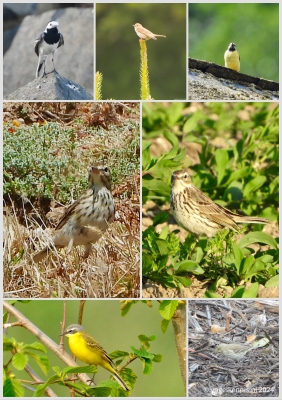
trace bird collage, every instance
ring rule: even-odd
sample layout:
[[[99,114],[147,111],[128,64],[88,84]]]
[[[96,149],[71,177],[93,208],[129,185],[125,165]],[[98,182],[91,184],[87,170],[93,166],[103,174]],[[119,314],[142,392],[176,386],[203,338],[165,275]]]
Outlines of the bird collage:
[[[87,3],[39,3],[2,3],[3,39],[2,130],[3,198],[2,303],[3,313],[2,348],[3,370],[1,398],[57,397],[68,400],[74,397],[98,397],[180,399],[281,397],[279,367],[279,121],[279,0],[244,3],[158,0],[152,3],[143,0]]]

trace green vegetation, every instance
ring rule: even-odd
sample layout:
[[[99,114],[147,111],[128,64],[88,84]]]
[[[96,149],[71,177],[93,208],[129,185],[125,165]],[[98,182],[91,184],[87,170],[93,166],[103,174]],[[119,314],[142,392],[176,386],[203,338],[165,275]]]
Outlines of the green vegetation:
[[[3,159],[4,169],[4,194],[12,193],[27,197],[42,196],[50,198],[54,197],[54,185],[56,188],[58,201],[65,202],[70,200],[70,192],[75,199],[88,187],[87,173],[90,163],[106,165],[111,169],[113,183],[124,181],[128,175],[133,175],[139,166],[139,158],[136,150],[139,146],[139,139],[137,134],[128,141],[123,141],[122,145],[105,147],[105,139],[108,133],[104,128],[95,129],[85,126],[81,121],[77,120],[72,127],[64,127],[58,123],[49,123],[42,125],[36,124],[20,127],[11,134],[9,125],[5,125],[3,129],[4,143],[4,155]],[[121,129],[120,125],[111,128],[111,137],[107,137],[109,141],[117,142]],[[125,128],[138,132],[139,127],[135,120],[127,121]],[[86,129],[83,139],[77,138],[77,130]]]
[[[235,212],[239,211],[246,215],[260,216],[276,221],[278,216],[278,177],[279,173],[278,132],[278,107],[273,104],[261,103],[219,103],[201,104],[190,106],[184,103],[176,103],[169,105],[144,103],[143,108],[143,167],[142,198],[145,208],[147,200],[153,200],[159,209],[169,204],[171,172],[190,165],[193,183],[217,203]],[[168,225],[158,227],[170,218],[168,212],[158,212],[151,224],[143,233],[142,271],[144,276],[160,282],[169,287],[191,286],[193,275],[202,280],[208,280],[210,284],[205,296],[216,296],[218,286],[232,289],[232,297],[256,297],[259,283],[267,287],[278,285],[278,229],[274,230],[274,235],[261,232],[262,225],[251,225],[251,232],[239,239],[236,232],[220,231],[214,239],[201,238],[197,243],[195,236],[188,233],[183,244],[177,234],[178,230],[171,232]],[[152,155],[151,147],[158,138],[158,146],[161,138],[171,149],[161,154]],[[200,150],[192,166],[192,159],[186,156],[196,143]],[[254,250],[252,243],[258,243],[268,246]],[[251,287],[245,288],[246,282],[251,283]],[[241,234],[246,226],[239,230]]]

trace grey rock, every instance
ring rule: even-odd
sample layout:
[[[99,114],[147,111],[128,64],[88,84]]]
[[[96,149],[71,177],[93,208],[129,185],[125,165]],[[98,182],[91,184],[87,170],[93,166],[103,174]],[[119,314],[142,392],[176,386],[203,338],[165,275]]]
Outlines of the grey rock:
[[[18,89],[6,98],[8,100],[92,100],[93,96],[89,93],[81,86],[67,79],[62,77],[58,74],[54,72],[48,74],[43,78],[37,78],[30,82],[25,86]]]
[[[36,37],[40,32],[44,31],[48,22],[56,19],[59,23],[59,31],[63,34],[64,38],[65,44],[59,48],[55,54],[55,66],[58,73],[62,76],[73,81],[82,86],[93,95],[94,91],[94,40],[93,33],[94,27],[93,22],[94,20],[92,8],[66,8],[46,12],[40,15],[25,17],[13,41],[11,46],[4,56],[3,71],[3,93],[5,98],[8,98],[9,94],[26,85],[35,79],[35,75],[38,59],[34,51],[34,42]],[[53,69],[50,55],[46,67],[47,73],[53,70]]]
[[[240,73],[225,67],[206,61],[189,58],[188,85],[188,99],[191,100],[252,100],[273,100],[277,101],[279,98],[279,83],[261,78],[255,77]]]
[[[30,14],[33,13],[36,8],[36,3],[4,3],[3,6],[4,10],[5,8],[11,11],[18,16],[25,16]]]

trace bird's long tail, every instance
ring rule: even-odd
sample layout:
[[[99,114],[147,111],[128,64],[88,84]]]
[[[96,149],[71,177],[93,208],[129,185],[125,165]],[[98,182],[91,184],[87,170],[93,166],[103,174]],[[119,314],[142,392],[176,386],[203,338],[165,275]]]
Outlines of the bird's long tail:
[[[115,373],[114,371],[113,376],[121,386],[124,390],[129,391],[131,390],[129,388],[123,380],[116,371]]]
[[[165,37],[167,36],[163,35],[154,34],[154,36],[161,37]]]
[[[270,222],[268,219],[264,218],[257,217],[245,216],[237,216],[232,219],[237,223],[251,223],[266,224]]]
[[[47,256],[48,247],[47,249],[47,247],[45,248],[39,252],[34,255],[33,257],[33,261],[37,263],[41,261],[41,260]]]

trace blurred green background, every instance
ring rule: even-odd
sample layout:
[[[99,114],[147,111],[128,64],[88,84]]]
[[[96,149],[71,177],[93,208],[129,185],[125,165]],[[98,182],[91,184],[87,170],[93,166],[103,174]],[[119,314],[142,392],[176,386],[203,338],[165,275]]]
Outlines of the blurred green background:
[[[102,91],[103,99],[140,100],[140,81],[139,77],[140,63],[140,49],[139,38],[136,34],[132,25],[138,22],[147,29],[156,34],[166,35],[166,37],[147,41],[148,62],[151,93],[152,98],[156,100],[186,99],[186,64],[187,60],[186,43],[186,4],[138,4],[97,4],[96,11],[96,71],[103,73],[103,80]]]
[[[181,378],[172,325],[171,321],[167,331],[164,335],[161,330],[161,322],[162,318],[158,310],[160,304],[156,301],[152,301],[153,307],[149,307],[140,301],[131,308],[127,315],[122,318],[120,309],[122,302],[115,300],[87,300],[84,309],[82,325],[100,344],[108,353],[116,350],[131,351],[130,345],[139,348],[141,344],[137,336],[143,334],[148,336],[156,335],[156,340],[151,343],[151,353],[164,355],[161,363],[153,363],[153,371],[148,375],[143,375],[141,361],[135,360],[127,368],[132,368],[138,378],[131,396],[157,397],[155,396],[172,397],[184,396],[184,390],[183,383]],[[33,300],[28,302],[16,302],[16,308],[26,316],[34,324],[52,339],[59,344],[63,314],[63,300]],[[22,342],[29,344],[40,341],[22,327],[13,327],[8,329],[8,337],[13,337]],[[80,301],[74,300],[66,300],[67,306],[67,325],[77,322]],[[49,377],[54,374],[52,367],[57,366],[61,368],[67,367],[57,356],[47,349],[50,365]],[[96,383],[110,378],[109,372],[98,366],[98,372],[95,377]],[[55,384],[50,386],[58,396],[71,396],[68,389]],[[42,378],[47,379],[31,358],[30,364]],[[29,378],[25,372],[20,372],[12,368],[16,376],[23,379]],[[10,358],[11,354],[5,351],[4,356],[4,364]],[[65,350],[71,355],[66,338],[65,340]],[[85,365],[82,361],[77,360],[78,365]],[[33,395],[26,390],[27,397]],[[14,322],[13,317],[10,322]]]
[[[250,75],[271,80],[278,82],[279,78],[279,4],[262,3],[246,4],[206,4],[189,4],[189,57],[212,62],[224,66],[224,53],[231,42],[235,43],[241,59],[241,67],[240,72]]]

